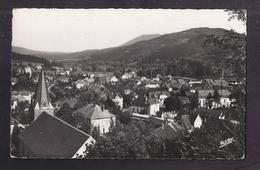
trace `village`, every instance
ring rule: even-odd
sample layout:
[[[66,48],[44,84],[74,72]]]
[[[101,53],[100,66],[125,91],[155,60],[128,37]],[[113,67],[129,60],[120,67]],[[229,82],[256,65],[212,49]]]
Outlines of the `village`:
[[[82,69],[82,64],[51,64],[47,66],[43,63],[13,62],[11,84],[12,88],[11,97],[11,156],[16,157],[23,157],[80,158],[180,158],[184,157],[191,158],[201,158],[210,157],[211,150],[203,151],[203,145],[207,148],[207,144],[201,143],[201,139],[215,142],[210,146],[220,158],[227,157],[243,157],[243,139],[239,138],[239,134],[243,132],[245,112],[245,79],[236,77],[226,78],[224,70],[218,78],[198,78],[169,75],[152,74],[148,76],[141,76],[137,69],[131,66],[121,72],[93,69]],[[214,137],[210,139],[202,139],[211,133]],[[182,147],[189,145],[186,149]],[[230,142],[225,143],[226,139]]]

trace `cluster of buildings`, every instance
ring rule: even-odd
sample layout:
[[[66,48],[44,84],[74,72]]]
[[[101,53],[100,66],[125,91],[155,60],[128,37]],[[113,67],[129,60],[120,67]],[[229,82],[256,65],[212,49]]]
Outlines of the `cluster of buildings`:
[[[63,68],[55,67],[45,71],[36,65],[21,69],[24,71],[17,71],[21,74],[25,73],[36,82],[37,86],[35,91],[19,91],[13,90],[11,108],[15,109],[19,102],[27,101],[29,105],[33,107],[33,121],[27,125],[20,127],[23,129],[18,137],[19,141],[19,154],[21,157],[72,158],[78,157],[83,155],[87,145],[95,144],[95,140],[92,136],[93,131],[96,130],[102,135],[108,133],[112,127],[116,127],[116,116],[105,109],[103,105],[99,105],[95,103],[88,104],[73,111],[72,116],[75,121],[75,127],[55,115],[64,103],[68,103],[72,109],[79,100],[75,98],[68,98],[51,102],[50,95],[51,91],[48,88],[50,84],[57,84],[61,82],[68,85],[64,86],[68,90],[74,90],[83,91],[87,89],[91,89],[95,91],[99,91],[98,95],[106,97],[109,96],[122,112],[129,111],[134,119],[139,119],[147,121],[154,121],[160,126],[153,132],[164,139],[175,139],[184,132],[190,133],[196,128],[200,128],[209,115],[215,115],[218,119],[225,119],[221,112],[214,109],[219,108],[228,108],[236,99],[229,98],[234,86],[244,86],[244,81],[232,80],[228,81],[223,79],[195,79],[184,77],[163,76],[158,75],[154,78],[141,77],[137,75],[135,71],[129,71],[120,76],[116,76],[111,72],[93,72],[78,70],[68,66]],[[192,119],[189,114],[180,115],[178,111],[174,110],[166,110],[165,99],[177,94],[181,106],[188,106],[192,103],[191,98],[195,96],[197,100],[196,116]],[[14,77],[10,80],[13,86],[17,83],[18,79]],[[80,78],[72,80],[72,76],[80,74]],[[213,97],[217,92],[218,100]],[[175,120],[179,116],[178,121]],[[208,102],[211,103],[210,107]],[[106,90],[100,90],[101,88]]]
[[[73,158],[83,156],[87,146],[95,144],[95,139],[90,135],[94,128],[98,128],[100,134],[104,134],[109,132],[111,126],[115,126],[116,116],[112,114],[108,111],[95,104],[90,104],[79,109],[73,112],[73,116],[77,122],[77,127],[72,126],[56,116],[55,113],[55,109],[52,104],[50,99],[44,72],[43,69],[39,75],[39,79],[34,97],[31,103],[34,109],[33,116],[34,117],[32,122],[25,126],[21,132],[18,136],[19,145],[15,147],[19,150],[18,153],[20,157],[43,158]],[[83,123],[85,128],[84,130],[90,133],[87,133],[81,130]]]

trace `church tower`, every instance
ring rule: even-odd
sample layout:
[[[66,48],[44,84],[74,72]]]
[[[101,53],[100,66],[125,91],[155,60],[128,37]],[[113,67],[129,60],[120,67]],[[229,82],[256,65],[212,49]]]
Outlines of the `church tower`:
[[[54,109],[50,101],[50,99],[49,95],[45,78],[45,75],[43,69],[42,69],[40,74],[36,90],[34,102],[34,120],[36,120],[41,113],[44,112],[45,112],[53,116],[54,116]]]

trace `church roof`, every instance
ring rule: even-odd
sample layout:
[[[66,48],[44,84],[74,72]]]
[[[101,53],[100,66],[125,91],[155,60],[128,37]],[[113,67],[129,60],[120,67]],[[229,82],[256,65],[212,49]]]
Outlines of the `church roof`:
[[[50,103],[50,99],[47,87],[47,84],[45,79],[45,75],[43,70],[41,70],[41,72],[39,76],[39,80],[37,86],[35,96],[34,104],[35,106],[37,102],[38,103],[40,107],[45,101],[48,105]]]
[[[93,120],[100,119],[115,117],[116,116],[112,114],[107,110],[102,110],[100,106],[96,104],[90,104],[86,106],[79,109],[75,111],[74,110],[74,115],[78,115],[82,116],[87,119]]]
[[[37,119],[19,135],[19,138],[26,147],[30,150],[33,155],[32,157],[45,158],[72,158],[81,146],[87,141],[90,136],[79,130],[75,128],[58,118],[50,115],[45,112],[43,112]]]

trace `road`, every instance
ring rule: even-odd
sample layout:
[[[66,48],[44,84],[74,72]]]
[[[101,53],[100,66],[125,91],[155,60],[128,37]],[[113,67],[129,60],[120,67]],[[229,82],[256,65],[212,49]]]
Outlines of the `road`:
[[[48,92],[56,98],[56,95],[51,91],[51,87],[55,85],[56,84],[51,84],[48,88]]]

